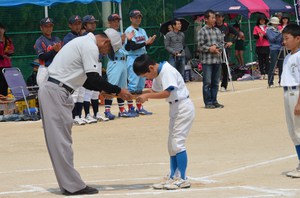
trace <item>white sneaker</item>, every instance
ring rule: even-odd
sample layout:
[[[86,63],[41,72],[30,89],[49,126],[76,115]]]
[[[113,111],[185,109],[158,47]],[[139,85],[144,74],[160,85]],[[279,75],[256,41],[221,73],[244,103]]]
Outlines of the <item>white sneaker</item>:
[[[98,123],[96,122],[98,121],[91,116],[89,115],[91,114],[86,114],[88,115],[84,118],[82,120],[88,124],[94,123]]]
[[[109,118],[107,118],[104,116],[102,116],[98,111],[96,115],[97,116],[93,117],[99,121],[109,121]]]
[[[85,125],[85,121],[82,120],[79,116],[75,116],[74,123],[76,125]]]
[[[172,183],[164,185],[164,188],[168,190],[173,190],[185,188],[190,188],[191,186],[191,184],[189,180],[188,179],[184,180],[180,178],[181,179],[174,180]]]
[[[226,91],[225,87],[221,87],[220,90],[220,92],[226,92]]]
[[[300,178],[300,170],[296,169],[287,173],[286,174],[287,177],[298,178]]]
[[[159,190],[164,189],[164,187],[165,185],[173,183],[175,181],[172,179],[168,177],[170,176],[165,176],[167,177],[163,177],[163,179],[160,183],[154,184],[152,185],[153,189]]]

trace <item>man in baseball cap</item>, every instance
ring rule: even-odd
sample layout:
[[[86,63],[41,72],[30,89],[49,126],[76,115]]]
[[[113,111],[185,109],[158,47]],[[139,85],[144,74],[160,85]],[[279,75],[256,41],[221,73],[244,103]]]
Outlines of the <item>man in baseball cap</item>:
[[[74,166],[74,153],[72,147],[72,127],[73,123],[72,112],[74,105],[72,97],[74,90],[82,86],[90,90],[99,91],[103,91],[117,95],[125,100],[131,99],[132,95],[125,89],[112,84],[106,81],[99,73],[100,67],[98,63],[99,57],[99,53],[105,55],[109,53],[111,46],[116,52],[121,46],[121,38],[118,32],[114,30],[109,30],[105,32],[108,35],[88,33],[86,36],[81,36],[72,40],[58,52],[48,69],[49,78],[39,89],[39,96],[40,112],[43,122],[43,128],[48,150],[58,184],[61,191],[64,195],[75,195],[94,194],[98,193],[98,189],[88,186],[82,179]],[[57,115],[59,115],[59,119],[56,119]]]
[[[139,10],[132,10],[131,12],[130,10],[129,17],[134,17],[139,16],[143,17],[143,16]]]
[[[80,16],[78,15],[74,15],[70,17],[68,21],[69,24],[68,25],[70,29],[70,32],[64,37],[63,41],[63,45],[67,44],[68,42],[77,37],[80,36],[80,32],[82,25],[82,21]]]

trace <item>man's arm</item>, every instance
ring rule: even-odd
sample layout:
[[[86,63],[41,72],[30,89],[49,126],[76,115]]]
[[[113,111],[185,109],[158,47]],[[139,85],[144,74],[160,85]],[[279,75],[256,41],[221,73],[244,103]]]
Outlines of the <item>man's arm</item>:
[[[119,87],[115,85],[113,85],[108,82],[103,78],[96,72],[89,72],[91,73],[86,73],[87,77],[87,79],[84,84],[83,87],[87,88],[88,89],[98,91],[102,91],[102,90],[108,93],[114,93],[124,100],[128,100],[133,98],[133,97],[128,90],[124,89],[122,89]]]

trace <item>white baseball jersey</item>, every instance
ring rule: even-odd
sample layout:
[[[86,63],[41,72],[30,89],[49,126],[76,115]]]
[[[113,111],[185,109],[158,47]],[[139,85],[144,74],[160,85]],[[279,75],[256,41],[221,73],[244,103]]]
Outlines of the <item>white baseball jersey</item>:
[[[283,71],[281,77],[281,83],[280,81],[281,86],[299,86],[300,84],[300,51],[297,52],[293,54],[290,53],[285,57],[283,65]]]
[[[178,71],[171,65],[167,62],[164,62],[158,76],[153,80],[152,89],[157,92],[165,90],[170,86],[174,87],[174,90],[170,92],[170,96],[166,99],[168,103],[169,102],[173,102],[176,100],[181,100],[185,99],[189,96],[189,92],[185,85],[184,81],[182,77]]]
[[[55,57],[53,61],[48,68],[49,76],[60,81],[61,82],[74,89],[76,89],[83,85],[87,78],[86,73],[95,72],[99,73],[100,69],[100,65],[98,60],[99,58],[99,50],[97,46],[96,39],[93,33],[88,33],[87,35],[76,38],[69,42],[67,45],[72,45],[72,47],[63,47],[60,51]],[[63,65],[67,65],[69,67],[60,67]],[[91,50],[85,50],[89,48]]]

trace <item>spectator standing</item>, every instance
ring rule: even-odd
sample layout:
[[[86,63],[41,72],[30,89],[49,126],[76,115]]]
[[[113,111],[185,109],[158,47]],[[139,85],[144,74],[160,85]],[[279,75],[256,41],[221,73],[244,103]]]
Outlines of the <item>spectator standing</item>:
[[[231,26],[224,22],[224,14],[220,12],[216,12],[216,23],[215,27],[216,27],[221,31],[222,35],[224,38],[224,43],[223,43],[226,53],[227,58],[229,61],[230,57],[230,48],[235,42],[239,35],[238,31]],[[227,90],[228,82],[228,69],[225,60],[223,60],[222,67],[222,81],[220,91],[225,91]],[[233,36],[231,39],[230,35],[234,35]]]
[[[268,40],[270,44],[270,67],[268,73],[268,87],[272,88],[273,86],[274,88],[274,75],[276,66],[278,66],[279,70],[282,70],[282,61],[279,57],[279,54],[282,49],[282,43],[283,41],[282,34],[278,27],[280,24],[279,19],[276,17],[272,17],[270,20],[270,26],[267,28],[266,33]],[[280,81],[280,75],[279,77],[279,83]]]
[[[244,59],[243,55],[244,51],[244,47],[245,43],[244,44],[245,37],[243,32],[241,31],[240,26],[240,25],[236,23],[236,24],[233,25],[233,26],[239,33],[238,39],[236,40],[235,47],[235,56],[237,60],[239,65],[242,66],[244,66],[245,62],[244,64]]]
[[[203,97],[205,105],[205,108],[210,109],[218,108],[222,108],[225,106],[218,103],[217,99],[217,95],[219,86],[219,82],[221,73],[222,53],[222,45],[224,42],[224,37],[219,29],[215,25],[216,19],[215,12],[211,10],[207,10],[204,15],[204,17],[206,24],[204,27],[202,27],[198,33],[198,49],[200,53],[199,56],[201,64],[202,62],[203,80]]]
[[[184,78],[185,62],[185,49],[184,51],[185,43],[185,36],[183,32],[181,32],[181,29],[182,25],[180,20],[178,19],[173,19],[171,23],[173,30],[168,32],[165,39],[164,40],[164,44],[166,49],[169,53],[170,54],[169,61],[170,64],[177,69],[177,70]]]
[[[280,25],[278,27],[279,30],[283,30],[290,22],[290,18],[288,14],[284,13],[281,18],[280,21]]]
[[[258,57],[258,61],[261,75],[261,79],[267,79],[266,73],[267,75],[269,68],[269,60],[270,48],[269,50],[270,45],[268,40],[267,38],[266,31],[267,27],[266,25],[268,21],[268,19],[263,15],[259,15],[255,26],[253,32],[254,37],[256,40],[256,52]]]
[[[140,94],[145,86],[145,77],[140,77],[135,74],[133,70],[133,64],[135,59],[139,56],[147,53],[147,50],[154,41],[156,37],[156,34],[148,38],[146,31],[142,28],[140,26],[143,17],[142,13],[138,10],[132,10],[129,14],[131,25],[126,29],[125,34],[129,34],[134,31],[134,37],[131,39],[127,39],[127,44],[126,42],[125,48],[128,52],[127,60],[128,80],[128,90],[133,94]],[[128,109],[132,114],[151,115],[152,113],[143,108],[142,104],[136,101],[137,110],[133,106],[133,102],[131,99],[128,103]]]
[[[7,96],[8,92],[8,86],[3,74],[2,71],[4,68],[8,68],[12,66],[11,60],[10,56],[14,53],[14,46],[12,41],[6,34],[6,27],[2,24],[0,22],[0,94],[6,96]]]

